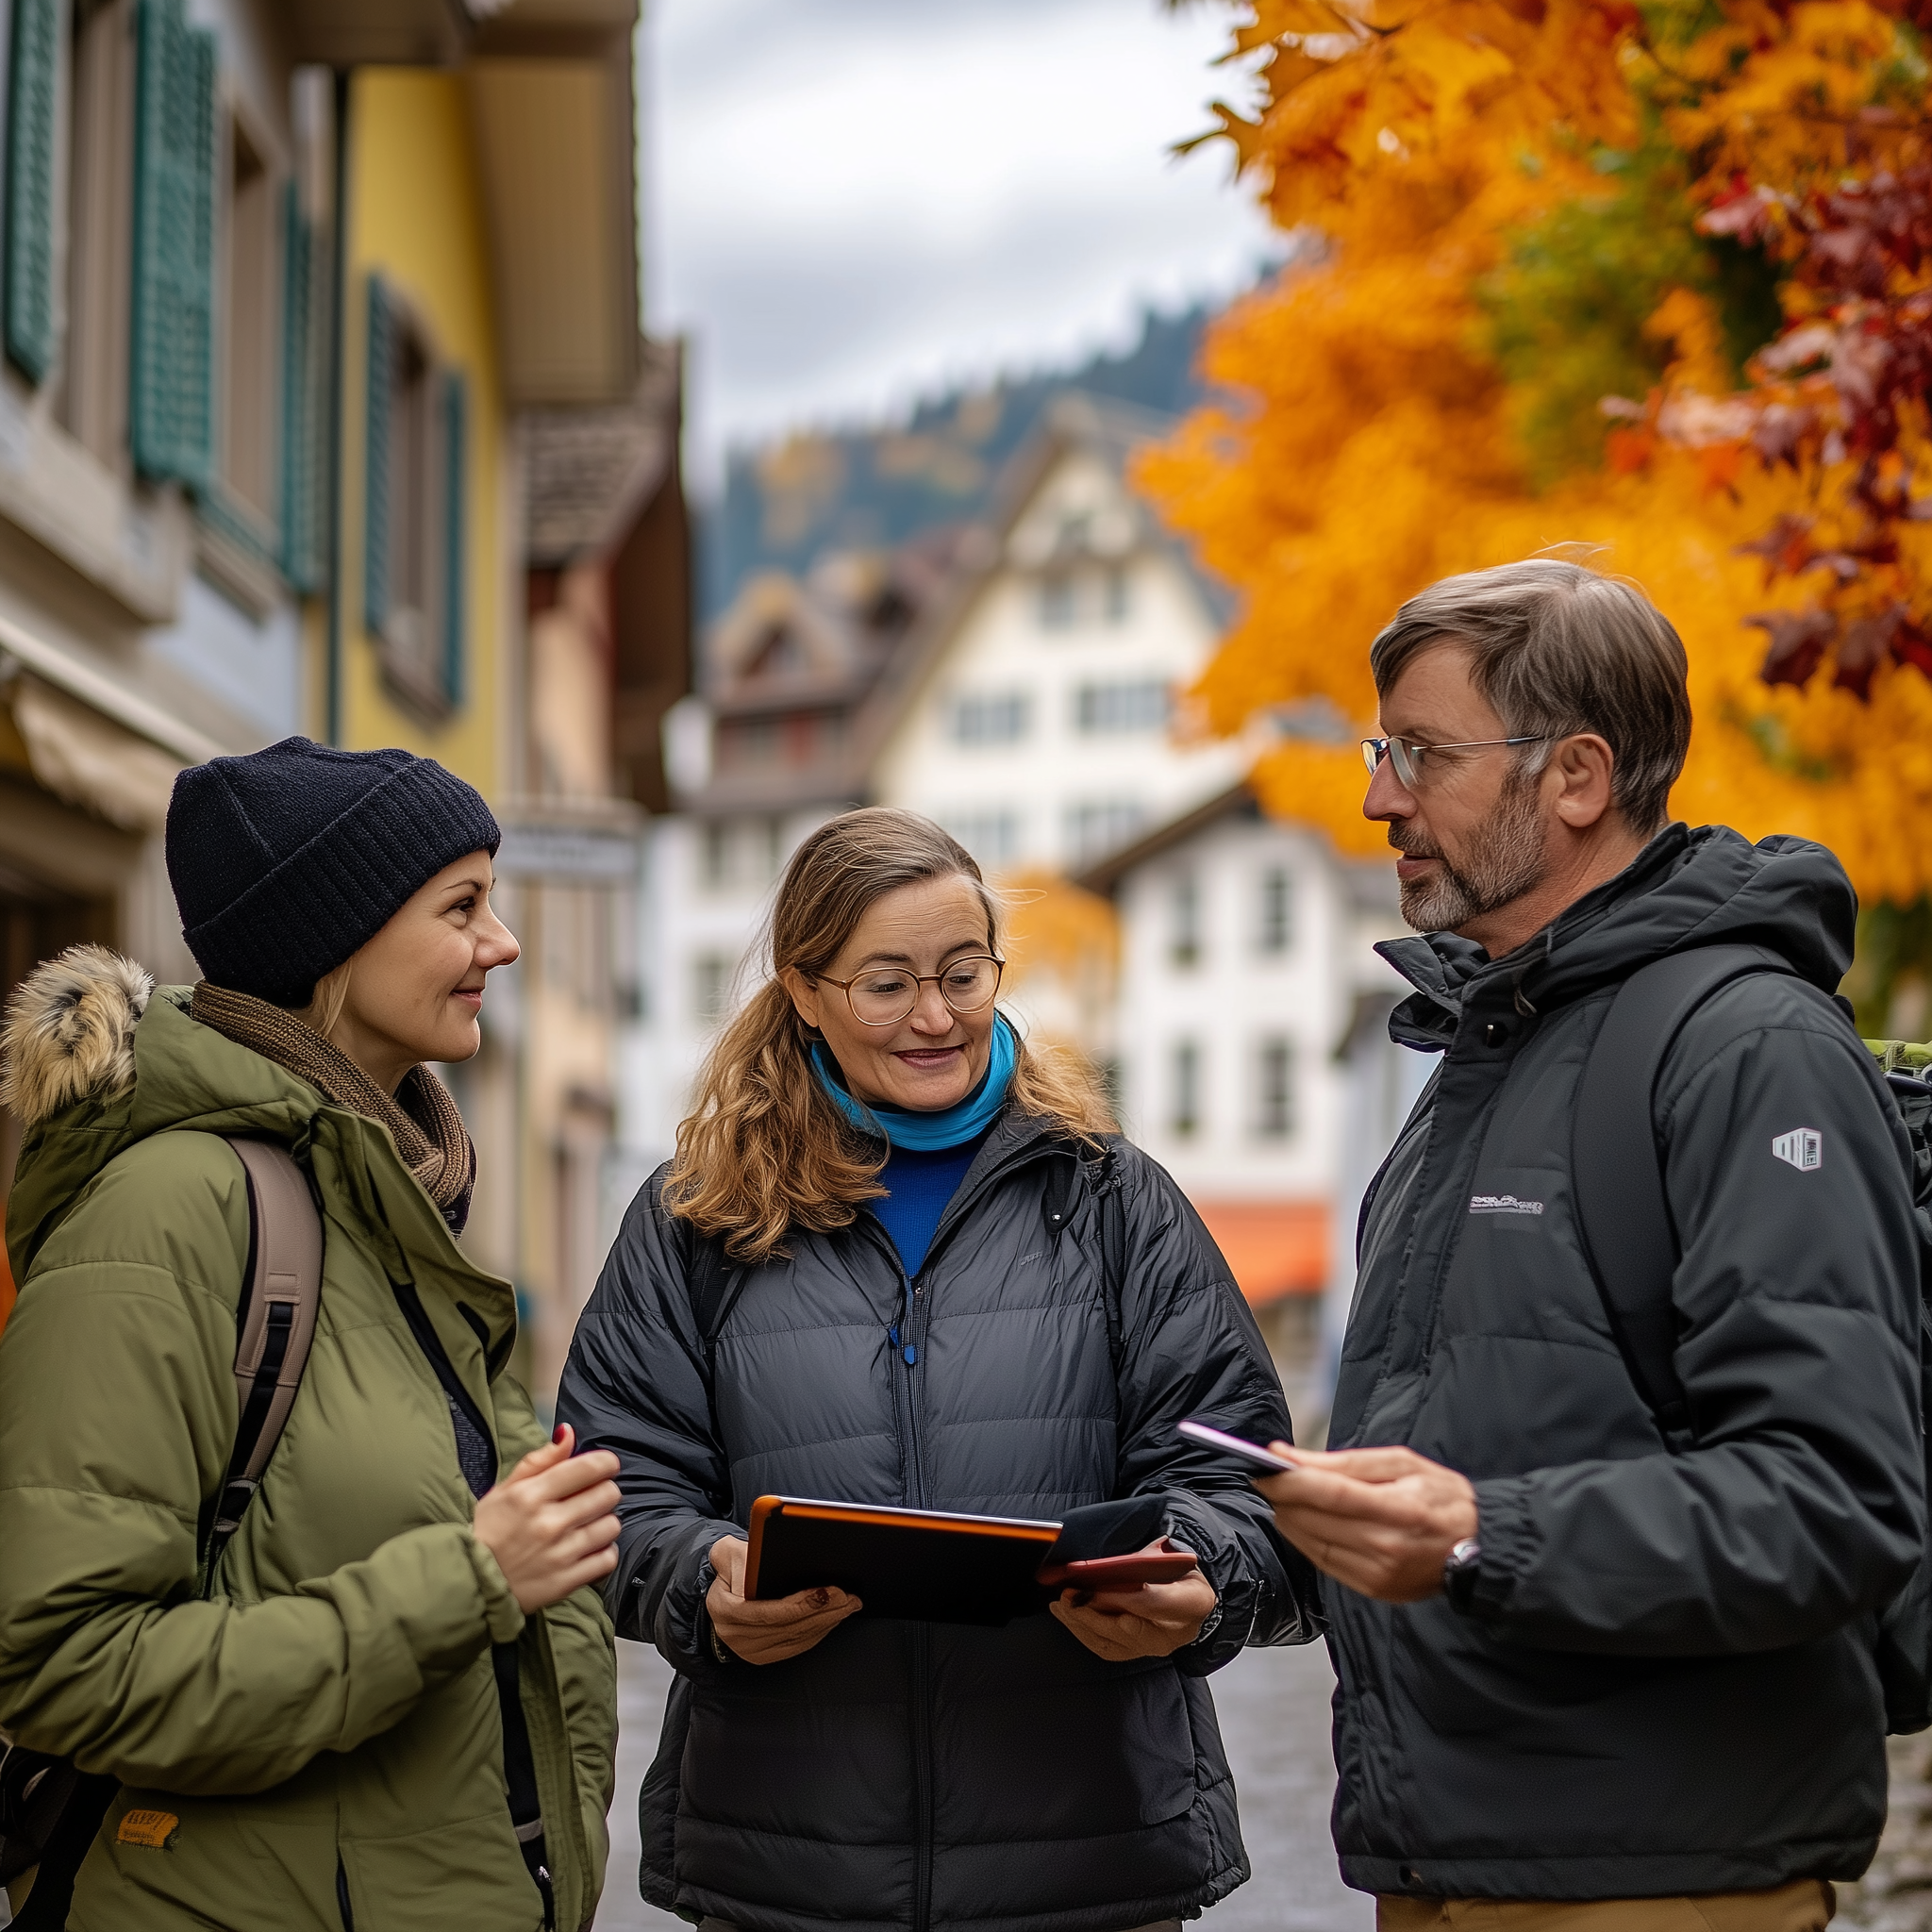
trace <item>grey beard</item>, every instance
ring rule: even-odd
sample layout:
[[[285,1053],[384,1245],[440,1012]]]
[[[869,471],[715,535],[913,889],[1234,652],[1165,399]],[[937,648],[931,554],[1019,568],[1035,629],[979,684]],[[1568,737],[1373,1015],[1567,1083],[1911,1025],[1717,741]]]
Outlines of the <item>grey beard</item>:
[[[1406,856],[1437,858],[1440,871],[1431,878],[1400,884],[1400,912],[1407,923],[1419,931],[1457,931],[1472,920],[1501,908],[1541,884],[1548,869],[1538,784],[1513,777],[1506,783],[1490,815],[1474,833],[1461,869],[1452,866],[1438,849],[1414,850],[1398,845]],[[1395,843],[1400,825],[1391,827],[1391,843]]]

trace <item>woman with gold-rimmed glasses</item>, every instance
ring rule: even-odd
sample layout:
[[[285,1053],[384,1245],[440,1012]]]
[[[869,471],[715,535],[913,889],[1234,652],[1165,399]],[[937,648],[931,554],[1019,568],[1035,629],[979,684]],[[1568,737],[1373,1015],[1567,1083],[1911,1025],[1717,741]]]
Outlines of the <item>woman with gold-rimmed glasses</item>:
[[[1189,1414],[1257,1441],[1285,1434],[1289,1421],[1272,1364],[1210,1237],[1163,1170],[1116,1136],[1105,1103],[1081,1064],[1026,1041],[999,1011],[1001,907],[970,855],[936,824],[910,812],[869,808],[821,826],[788,864],[772,914],[769,969],[712,1049],[672,1160],[635,1202],[573,1344],[558,1407],[583,1444],[620,1456],[620,1562],[607,1593],[621,1635],[653,1642],[678,1672],[658,1758],[641,1794],[643,1896],[708,1928],[985,1927],[1002,1932],[1127,1932],[1192,1916],[1248,1875],[1206,1676],[1249,1643],[1306,1640],[1317,1627],[1298,1607],[1312,1582],[1238,1470],[1174,1433]],[[831,1584],[771,1602],[742,1594],[751,1503],[769,1493],[1056,1522],[1091,1506],[1128,1550],[1173,1538],[1200,1559],[1184,1579],[1081,1600],[1073,1592],[1000,1628],[885,1620]]]

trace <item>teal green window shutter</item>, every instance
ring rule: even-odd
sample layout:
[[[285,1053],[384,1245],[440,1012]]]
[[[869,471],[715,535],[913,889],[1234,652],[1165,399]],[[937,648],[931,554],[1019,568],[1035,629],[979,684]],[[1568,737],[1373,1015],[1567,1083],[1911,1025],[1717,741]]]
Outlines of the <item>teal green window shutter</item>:
[[[323,518],[324,413],[325,407],[326,261],[316,225],[302,214],[297,188],[291,181],[284,191],[284,275],[282,401],[281,569],[292,587],[302,595],[319,591],[325,581]]]
[[[144,475],[206,487],[212,469],[212,355],[214,325],[215,36],[187,27],[181,0],[141,0],[138,52],[134,269],[130,430],[135,465]]]
[[[370,634],[382,634],[389,615],[390,569],[391,427],[395,353],[395,320],[387,288],[379,275],[368,277],[365,460],[364,622]]]
[[[4,331],[6,353],[36,385],[44,380],[55,360],[58,335],[53,270],[54,252],[57,93],[59,79],[62,0],[13,0],[9,62],[6,209],[7,229]]]
[[[467,388],[462,375],[452,373],[444,377],[443,393],[445,478],[443,497],[445,517],[443,569],[443,686],[452,707],[463,700],[466,664],[465,637],[467,411]]]

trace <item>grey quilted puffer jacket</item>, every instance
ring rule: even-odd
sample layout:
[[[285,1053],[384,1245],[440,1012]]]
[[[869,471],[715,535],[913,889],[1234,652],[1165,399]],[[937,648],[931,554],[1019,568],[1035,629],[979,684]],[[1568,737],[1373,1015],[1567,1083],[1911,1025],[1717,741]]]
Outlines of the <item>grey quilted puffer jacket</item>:
[[[794,1235],[790,1256],[753,1269],[707,1362],[687,1288],[692,1239],[658,1207],[660,1173],[635,1201],[574,1341],[558,1415],[623,1460],[621,1560],[608,1595],[622,1634],[654,1643],[677,1671],[658,1757],[641,1792],[643,1897],[685,1916],[714,1915],[753,1932],[822,1932],[826,1924],[981,1932],[1112,1932],[1210,1906],[1249,1875],[1207,1676],[1248,1643],[1303,1641],[1318,1633],[1311,1573],[1276,1539],[1267,1509],[1237,1466],[1191,1447],[1173,1427],[1191,1413],[1254,1440],[1288,1435],[1291,1421],[1261,1338],[1210,1237],[1164,1171],[1132,1147],[1119,1150],[1127,1237],[1118,1368],[1108,1344],[1095,1201],[1083,1192],[1064,1233],[1050,1232],[1042,1203],[1068,1147],[1046,1124],[1008,1108],[975,1158],[909,1285],[886,1230],[868,1210],[844,1231]],[[762,1668],[715,1657],[704,1605],[713,1541],[742,1527],[764,1492],[1047,1519],[1109,1498],[1158,1496],[1173,1536],[1197,1551],[1221,1600],[1200,1640],[1172,1658],[1106,1663],[1043,1612],[993,1630],[856,1617],[802,1657]]]

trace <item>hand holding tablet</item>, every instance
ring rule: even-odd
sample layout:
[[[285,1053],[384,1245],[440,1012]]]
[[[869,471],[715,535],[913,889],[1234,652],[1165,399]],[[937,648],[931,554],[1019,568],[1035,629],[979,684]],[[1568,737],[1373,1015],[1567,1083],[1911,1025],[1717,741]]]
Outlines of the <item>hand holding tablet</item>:
[[[1117,1591],[1181,1580],[1198,1567],[1194,1553],[1163,1538],[1161,1549],[1069,1562],[1044,1564],[1037,1573],[1037,1582],[1051,1590],[1071,1589],[1086,1591]]]
[[[1163,1538],[1137,1552],[1054,1561],[1063,1526],[1059,1523],[998,1518],[812,1499],[767,1496],[754,1503],[742,1569],[741,1597],[751,1607],[829,1591],[839,1607],[857,1602],[870,1614],[917,1621],[997,1624],[1046,1608],[1059,1591],[1115,1597],[1192,1577],[1199,1571],[1194,1554]]]

